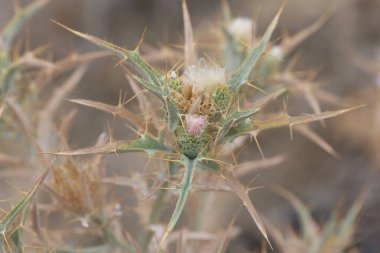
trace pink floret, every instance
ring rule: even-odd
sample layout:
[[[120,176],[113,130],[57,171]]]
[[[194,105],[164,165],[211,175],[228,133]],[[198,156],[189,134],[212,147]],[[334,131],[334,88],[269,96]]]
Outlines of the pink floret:
[[[187,129],[188,134],[192,135],[193,136],[198,136],[202,134],[206,126],[206,121],[204,116],[194,115],[186,115],[185,117],[185,121]]]

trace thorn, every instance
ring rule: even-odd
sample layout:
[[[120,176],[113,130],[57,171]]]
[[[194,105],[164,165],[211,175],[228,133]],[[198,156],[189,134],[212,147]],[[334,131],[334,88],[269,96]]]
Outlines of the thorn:
[[[247,185],[247,190],[248,192],[255,189],[256,188],[264,188],[264,186],[256,187],[249,187],[255,180],[256,182],[256,178],[257,180],[259,176],[259,174],[257,175],[250,180]]]
[[[291,141],[293,141],[293,125],[291,124],[289,125],[290,135]]]
[[[258,134],[255,133],[254,135],[253,133],[253,137],[258,148],[261,155],[263,159],[263,160],[267,160],[266,159],[264,155],[263,151],[257,137]]]
[[[139,132],[132,127],[125,123],[124,125],[127,127],[139,136],[141,137],[145,136]]]
[[[258,186],[256,187],[251,187],[247,188],[247,190],[248,192],[259,189],[263,189],[266,187],[264,186]]]
[[[119,95],[118,106],[122,105],[122,101],[125,101],[123,100],[122,99],[122,91],[120,88],[119,93]]]
[[[128,60],[128,57],[124,57],[124,58],[117,62],[114,66],[115,67],[117,67],[121,65],[126,61]]]
[[[5,103],[2,103],[0,106],[0,120],[2,116],[2,115],[4,111],[5,105]],[[5,98],[4,102],[6,100],[6,96]]]
[[[261,92],[266,95],[270,94],[269,93],[257,86],[249,82],[246,83],[246,84],[251,87]]]
[[[288,64],[284,72],[292,72],[292,71],[295,66],[299,61],[302,58],[300,57],[304,54],[300,51],[297,51],[291,59],[290,59]]]
[[[111,122],[107,121],[108,130],[109,134],[108,133],[109,137],[109,141],[111,144],[114,140],[113,137],[113,133],[112,129],[110,125],[110,123]]]
[[[234,166],[238,165],[237,164],[237,160],[233,152],[232,151],[231,155],[233,159]]]
[[[140,47],[143,43],[145,34],[146,34],[147,28],[147,26],[145,26],[143,32],[137,45],[134,51],[138,52]]]

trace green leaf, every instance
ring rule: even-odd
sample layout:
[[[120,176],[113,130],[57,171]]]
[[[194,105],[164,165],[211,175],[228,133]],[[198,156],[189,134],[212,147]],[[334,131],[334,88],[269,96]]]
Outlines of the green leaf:
[[[11,234],[11,238],[12,242],[15,247],[15,252],[13,253],[23,253],[24,251],[24,247],[23,243],[21,239],[21,229],[17,229]]]
[[[200,159],[198,163],[199,167],[203,169],[217,170],[220,169],[220,165],[216,162],[212,160],[209,160],[205,158],[204,159]]]
[[[4,99],[4,98],[9,90],[11,88],[19,69],[18,67],[11,67],[5,69],[1,72],[0,73],[0,104],[2,104]]]
[[[169,93],[167,88],[164,84],[164,78],[144,61],[137,50],[131,51],[115,45],[111,43],[93,36],[76,31],[61,24],[57,22],[54,22],[57,24],[75,34],[80,37],[85,39],[101,47],[110,51],[119,58],[123,61],[125,61],[130,64],[145,78],[141,78],[137,76],[133,76],[142,86],[151,92],[156,95],[162,100],[165,105],[168,115],[168,124],[171,131],[175,130],[178,124],[179,120],[178,111],[174,104],[169,98]]]
[[[53,252],[58,253],[99,253],[108,252],[111,248],[110,246],[106,245],[102,245],[100,246],[96,246],[87,248],[79,249],[57,249]]]
[[[149,87],[146,87],[147,83],[145,82],[143,83],[144,87],[149,90],[153,87],[158,90],[163,89],[163,85],[164,81],[161,75],[146,63],[142,58],[139,53],[137,49],[133,51],[127,50],[121,47],[115,45],[109,42],[90,35],[79,32],[74,30],[55,21],[52,21],[64,28],[78,36],[91,42],[104,49],[108,50],[123,61],[125,61],[131,65],[143,76],[149,81]]]
[[[228,30],[228,26],[229,26],[232,20],[232,15],[231,10],[227,2],[228,1],[222,1],[222,5],[223,23],[222,30],[224,37],[225,44],[223,50],[223,57],[224,65],[229,73],[236,69],[240,65],[244,58],[244,52],[243,47],[240,42],[240,45],[238,42]]]
[[[287,126],[292,127],[297,125],[304,124],[325,119],[335,117],[348,112],[359,108],[364,106],[359,106],[346,109],[334,111],[328,111],[317,114],[307,114],[299,116],[290,116],[286,114],[281,115],[272,119],[264,120],[253,120],[247,119],[233,127],[229,130],[225,137],[225,141],[230,141],[234,139],[239,136],[247,134],[256,134],[264,130],[273,128],[277,128]]]
[[[137,152],[145,152],[149,154],[162,153],[173,153],[173,151],[163,143],[148,134],[144,134],[139,138],[132,141],[112,141],[104,145],[97,146],[75,150],[59,152],[55,153],[49,153],[52,154],[67,156],[86,155],[93,154],[105,154],[114,153]]]
[[[289,191],[282,187],[278,186],[277,186],[273,188],[276,192],[278,194],[288,201],[293,207],[296,210],[301,222],[301,228],[303,239],[307,241],[308,243],[313,241],[318,235],[319,230],[318,226],[314,220],[313,219],[309,210],[306,205],[293,194]]]
[[[339,227],[338,235],[341,240],[345,240],[343,239],[349,240],[350,238],[353,234],[354,226],[358,216],[363,206],[368,194],[367,192],[362,192],[358,198],[350,209],[345,216]]]
[[[216,139],[217,143],[221,143],[224,141],[223,139],[227,134],[231,128],[232,127],[236,124],[245,119],[251,116],[260,110],[260,108],[255,108],[245,111],[236,111],[229,115],[224,121],[220,130],[219,131]]]
[[[239,67],[233,74],[230,79],[228,83],[232,91],[238,92],[241,86],[248,81],[248,78],[250,73],[258,61],[265,51],[268,43],[274,30],[277,25],[279,17],[281,14],[284,6],[282,6],[271,23],[268,27],[264,35],[260,41],[257,47],[250,50],[247,56],[243,62]]]
[[[192,184],[193,178],[197,163],[197,158],[191,160],[184,156],[183,158],[183,162],[185,166],[185,171],[181,184],[179,188],[179,195],[175,208],[173,212],[170,220],[168,224],[165,232],[161,240],[160,245],[161,247],[162,242],[166,239],[169,234],[174,228],[182,212],[186,202],[189,193],[192,187]]]
[[[0,234],[2,237],[4,242],[2,243],[8,248],[10,248],[9,242],[7,238],[10,235],[12,235],[12,225],[16,225],[18,226],[20,224],[14,224],[16,219],[23,211],[36,192],[38,188],[42,183],[46,177],[52,166],[52,165],[48,167],[34,184],[32,188],[26,196],[18,202],[14,208],[0,221]]]
[[[1,39],[4,47],[3,50],[7,52],[10,48],[17,34],[23,25],[37,12],[48,3],[49,0],[36,0],[38,1],[34,1],[25,7],[16,11],[15,15],[12,18],[0,33],[0,41]]]
[[[231,34],[227,31],[226,27],[223,27],[223,32],[225,43],[223,50],[223,61],[228,73],[230,73],[236,69],[242,62],[244,58],[244,52],[242,47],[243,46],[238,44]]]
[[[164,99],[164,97],[168,95],[168,94],[167,90],[161,87],[156,85],[149,80],[146,80],[135,75],[132,75],[133,78],[138,81],[139,84],[144,88],[151,92],[157,96],[162,100]]]
[[[166,104],[168,116],[168,121],[169,129],[172,131],[174,131],[178,125],[179,119],[179,114],[178,110],[170,98],[167,98],[166,100]]]
[[[147,89],[158,96],[161,100],[164,103],[168,118],[168,124],[170,131],[174,131],[178,125],[179,119],[179,113],[177,108],[170,98],[169,97],[169,93],[167,89],[159,89],[155,86],[153,86],[143,79],[140,78],[136,76],[134,76],[135,79]]]

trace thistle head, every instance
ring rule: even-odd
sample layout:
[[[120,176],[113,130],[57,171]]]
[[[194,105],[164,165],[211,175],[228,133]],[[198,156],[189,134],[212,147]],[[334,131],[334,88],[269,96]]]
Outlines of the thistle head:
[[[202,59],[197,65],[188,66],[180,77],[171,72],[167,73],[171,98],[178,110],[183,123],[178,125],[178,129],[175,133],[178,146],[182,154],[186,156],[190,159],[194,159],[202,153],[209,151],[207,145],[215,138],[214,133],[216,133],[215,124],[222,118],[220,113],[224,113],[231,98],[231,92],[227,86],[227,78],[225,68],[206,64]]]
[[[188,66],[180,77],[170,72],[167,74],[168,78],[168,85],[170,89],[171,98],[181,114],[186,116],[181,116],[186,124],[187,129],[191,135],[199,135],[206,127],[206,121],[210,122],[210,120],[214,122],[215,114],[224,110],[229,102],[231,92],[227,86],[227,78],[225,68],[207,64],[202,60],[196,65]]]

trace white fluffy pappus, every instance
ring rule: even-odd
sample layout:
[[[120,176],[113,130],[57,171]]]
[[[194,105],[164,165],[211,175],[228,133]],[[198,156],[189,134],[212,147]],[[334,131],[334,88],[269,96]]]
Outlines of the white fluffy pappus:
[[[273,57],[278,61],[281,61],[283,58],[283,51],[281,47],[282,46],[276,45],[274,45],[270,50],[269,55]]]
[[[252,38],[252,34],[254,27],[254,23],[251,19],[243,17],[239,17],[232,20],[227,29],[232,35],[238,39],[243,41],[246,43],[250,43]]]
[[[219,84],[226,84],[226,69],[224,68],[213,66],[209,66],[201,63],[201,66],[193,65],[189,66],[185,69],[183,74],[181,78],[184,83],[193,85],[193,91],[201,92],[212,89]]]

